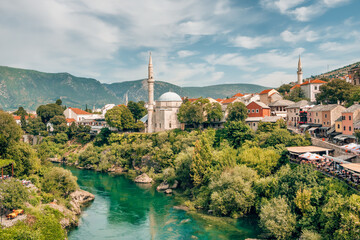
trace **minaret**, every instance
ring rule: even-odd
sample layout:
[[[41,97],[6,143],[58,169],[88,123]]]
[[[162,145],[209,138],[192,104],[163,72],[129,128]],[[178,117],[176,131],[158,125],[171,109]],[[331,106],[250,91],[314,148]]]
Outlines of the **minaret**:
[[[154,87],[153,68],[151,55],[151,51],[150,53],[149,59],[148,74],[148,124],[147,131],[148,133],[152,133],[153,131],[153,126],[152,119],[153,121],[154,102]]]
[[[125,97],[125,106],[128,106],[128,92],[126,92]]]
[[[302,84],[303,82],[303,77],[302,66],[300,56],[299,54],[298,67],[297,75],[298,77],[298,84]]]

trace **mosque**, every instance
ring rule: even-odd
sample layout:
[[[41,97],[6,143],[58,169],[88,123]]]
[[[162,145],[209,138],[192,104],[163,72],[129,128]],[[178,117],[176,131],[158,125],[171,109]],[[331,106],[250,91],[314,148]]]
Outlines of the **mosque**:
[[[181,126],[177,116],[180,107],[183,101],[179,95],[173,92],[167,92],[161,95],[157,101],[154,101],[154,84],[153,69],[151,53],[150,52],[148,71],[148,81],[147,79],[148,87],[148,100],[147,107],[148,113],[147,117],[146,132],[150,133],[180,128]]]

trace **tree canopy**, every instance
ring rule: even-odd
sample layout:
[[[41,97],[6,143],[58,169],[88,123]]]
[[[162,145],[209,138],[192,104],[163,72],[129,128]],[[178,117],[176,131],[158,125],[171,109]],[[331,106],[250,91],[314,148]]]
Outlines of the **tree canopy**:
[[[3,111],[0,111],[0,156],[5,153],[6,149],[10,146],[18,142],[21,137],[22,133],[22,131],[20,127],[15,121],[12,115],[7,113]]]
[[[320,93],[316,95],[316,100],[319,102],[330,104],[335,104],[339,102],[342,103],[351,101],[351,97],[353,93],[356,89],[352,84],[340,79],[336,79],[332,80],[327,83],[320,86]]]
[[[143,101],[136,102],[130,101],[127,106],[130,111],[132,114],[136,122],[140,119],[146,115],[147,111],[147,109],[145,107],[145,102]]]
[[[245,120],[247,117],[247,109],[244,103],[240,102],[234,102],[236,103],[231,103],[227,108],[228,112],[227,121],[245,121]]]
[[[109,125],[109,126],[118,128],[120,130],[126,130],[133,129],[134,127],[134,120],[133,116],[131,112],[126,106],[122,105],[118,106],[116,106],[113,108],[107,111],[105,117],[106,121]]]
[[[54,103],[50,104],[44,105],[42,105],[37,108],[36,112],[39,117],[41,117],[42,122],[45,123],[46,123],[52,118],[59,115],[62,116],[63,114],[64,109],[60,106]]]
[[[197,127],[201,126],[203,123],[207,121],[206,110],[206,106],[209,102],[209,100],[207,99],[199,98],[199,99],[193,102],[187,101],[181,105],[178,114],[178,118],[181,123],[193,124],[196,128]]]

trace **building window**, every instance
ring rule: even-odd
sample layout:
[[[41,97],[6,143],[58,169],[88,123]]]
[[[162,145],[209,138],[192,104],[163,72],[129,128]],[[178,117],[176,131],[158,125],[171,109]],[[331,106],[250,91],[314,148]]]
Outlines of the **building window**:
[[[255,123],[253,123],[253,126],[255,126]]]
[[[327,118],[327,114],[325,114],[325,118]]]
[[[250,109],[248,109],[248,113],[250,113]]]
[[[161,128],[161,123],[159,123],[159,128]]]
[[[351,126],[349,126],[349,131],[352,131]]]
[[[256,112],[254,111],[256,110],[252,109],[252,113]]]
[[[351,116],[349,116],[349,120],[351,120]]]
[[[157,127],[157,123],[155,123],[155,129]]]
[[[169,123],[169,128],[171,128],[171,123]]]
[[[344,126],[343,128],[345,132],[346,128],[346,127]]]
[[[316,116],[318,116],[318,113],[316,113]]]
[[[309,122],[311,122],[311,118],[309,118]]]
[[[256,109],[256,113],[259,113],[259,109]]]
[[[338,123],[337,128],[340,129],[340,124],[339,125]]]
[[[314,86],[314,89],[317,90],[317,86]]]
[[[328,123],[327,121],[327,125],[330,125],[329,121]]]
[[[325,122],[323,122],[323,125],[325,125]]]

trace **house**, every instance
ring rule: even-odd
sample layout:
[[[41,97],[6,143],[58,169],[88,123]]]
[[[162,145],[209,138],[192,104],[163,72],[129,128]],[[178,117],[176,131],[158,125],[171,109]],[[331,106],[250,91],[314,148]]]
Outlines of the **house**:
[[[248,117],[261,117],[270,116],[270,107],[265,104],[261,102],[250,102],[246,107],[248,110]]]
[[[74,118],[67,118],[65,119],[66,121],[67,126],[69,126],[74,122],[76,122]]]
[[[227,106],[232,103],[239,102],[243,102],[239,99],[241,98],[235,97],[231,97],[233,98],[230,98],[222,100],[221,104]]]
[[[19,116],[13,115],[13,117],[16,123],[21,126],[21,116]],[[25,120],[28,121],[29,117],[29,116],[25,116]],[[31,118],[35,118],[35,116],[34,115],[30,115],[30,119]]]
[[[354,85],[360,85],[360,65],[356,66],[350,69],[348,73],[350,80],[351,78],[351,83]]]
[[[257,131],[259,123],[260,122],[269,122],[274,123],[283,118],[279,116],[266,116],[264,117],[249,117],[245,119],[245,122],[253,131]]]
[[[335,120],[335,132],[341,134],[343,132],[342,123],[342,116],[339,117],[339,118]]]
[[[268,105],[272,102],[283,99],[281,95],[277,90],[273,89],[266,89],[259,93],[260,98],[260,102],[264,103],[264,104]]]
[[[85,119],[91,115],[93,115],[92,114],[78,108],[72,108],[70,107],[66,109],[63,114],[65,115],[65,118],[70,118],[75,119],[76,122],[78,122],[84,119]]]
[[[306,121],[301,121],[300,117],[301,113],[307,112],[305,108],[306,105],[307,107],[309,103],[305,100],[301,100],[301,101],[294,103],[286,107],[285,108],[287,112],[287,124],[290,126],[295,126],[295,127],[299,125],[298,123],[301,122],[307,122],[307,118]]]
[[[240,93],[236,93],[236,94],[231,97],[243,97],[244,95]]]
[[[303,91],[306,98],[310,99],[310,102],[315,102],[316,100],[316,96],[319,92],[320,94],[320,86],[326,83],[328,83],[327,82],[317,79],[311,79],[313,80],[308,80],[301,84],[301,90]]]
[[[346,109],[342,112],[342,134],[347,135],[353,135],[354,133],[354,123],[360,120],[360,106],[359,104],[355,104]]]
[[[287,111],[286,107],[290,106],[290,105],[294,104],[294,102],[289,100],[281,99],[283,100],[278,100],[269,104],[270,109],[271,111],[271,115],[274,116],[279,116],[285,119],[287,118]]]

